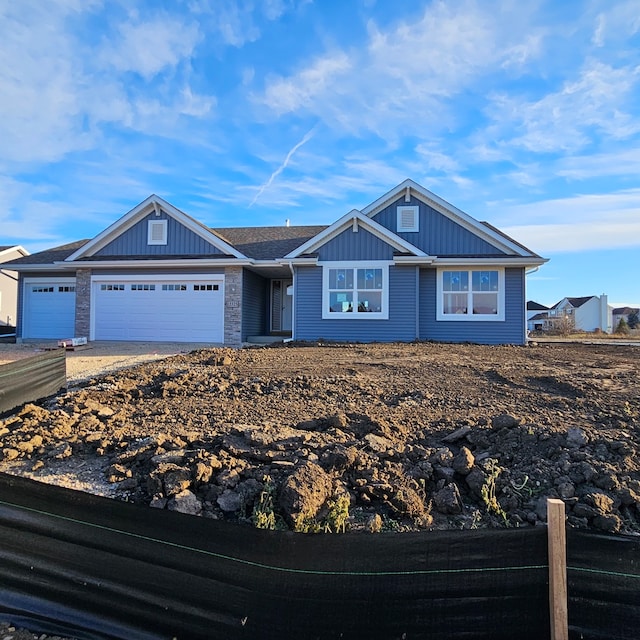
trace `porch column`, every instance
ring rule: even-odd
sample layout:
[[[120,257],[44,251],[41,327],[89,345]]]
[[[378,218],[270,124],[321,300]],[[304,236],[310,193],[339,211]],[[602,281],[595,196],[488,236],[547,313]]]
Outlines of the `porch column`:
[[[224,341],[226,345],[233,346],[240,346],[242,339],[242,317],[243,267],[227,267],[225,270],[225,284],[224,327]]]
[[[80,268],[76,270],[75,309],[75,335],[72,337],[85,337],[89,338],[90,334],[91,291],[91,269],[85,268]]]

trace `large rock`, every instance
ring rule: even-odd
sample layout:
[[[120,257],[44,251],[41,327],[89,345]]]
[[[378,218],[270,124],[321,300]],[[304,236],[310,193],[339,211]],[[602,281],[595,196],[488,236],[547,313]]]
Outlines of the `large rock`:
[[[202,508],[202,504],[192,492],[188,490],[185,490],[173,496],[173,498],[167,502],[167,509],[170,510],[176,511],[190,515],[200,515]]]
[[[444,487],[434,495],[434,505],[439,512],[445,514],[459,514],[462,510],[462,503],[459,491],[457,485],[454,483],[450,483]]]
[[[517,418],[508,414],[500,414],[493,417],[491,421],[492,426],[494,429],[509,428],[514,428],[520,424],[520,420]]]
[[[468,448],[463,446],[458,454],[454,457],[452,465],[453,469],[458,473],[467,476],[472,469],[475,463],[475,459],[472,453]]]
[[[318,464],[307,462],[299,467],[287,478],[282,487],[279,500],[280,506],[286,518],[294,523],[301,518],[313,518],[331,495],[332,491],[332,479]]]

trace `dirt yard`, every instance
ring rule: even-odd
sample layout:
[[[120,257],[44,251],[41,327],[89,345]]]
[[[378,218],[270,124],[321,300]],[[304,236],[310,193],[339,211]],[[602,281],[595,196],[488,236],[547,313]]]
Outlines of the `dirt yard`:
[[[28,405],[0,422],[0,470],[148,505],[255,526],[292,528],[299,531],[388,530],[528,526],[545,521],[545,498],[559,497],[566,501],[569,525],[613,532],[640,532],[640,350],[639,346],[559,344],[524,347],[419,343],[382,345],[292,345],[241,349],[201,349],[171,357],[159,356],[137,366],[84,380],[78,371],[68,391],[37,405]]]

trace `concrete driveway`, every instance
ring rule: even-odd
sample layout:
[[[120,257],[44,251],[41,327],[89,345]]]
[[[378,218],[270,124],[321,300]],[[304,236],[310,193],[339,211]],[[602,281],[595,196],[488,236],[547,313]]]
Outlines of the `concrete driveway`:
[[[145,342],[94,341],[66,352],[67,381],[72,385],[86,379],[139,364],[201,349],[220,347],[223,345],[210,343]],[[45,341],[41,340],[19,344],[0,344],[0,363],[31,356],[56,347],[58,341]]]

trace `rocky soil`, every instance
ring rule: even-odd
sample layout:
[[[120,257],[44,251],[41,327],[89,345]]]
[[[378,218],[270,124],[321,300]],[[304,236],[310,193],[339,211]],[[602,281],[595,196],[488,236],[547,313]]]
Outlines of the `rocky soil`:
[[[159,508],[233,521],[245,526],[284,527],[300,531],[389,530],[529,526],[545,521],[545,498],[558,497],[566,501],[569,525],[611,532],[640,532],[640,347],[587,345],[489,346],[419,343],[382,345],[289,345],[274,347],[199,350],[88,380],[44,402],[25,406],[0,421],[0,470]]]

